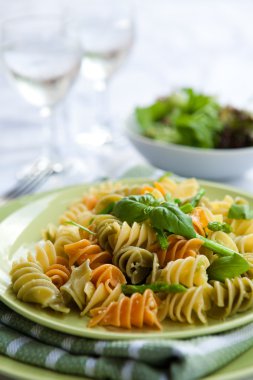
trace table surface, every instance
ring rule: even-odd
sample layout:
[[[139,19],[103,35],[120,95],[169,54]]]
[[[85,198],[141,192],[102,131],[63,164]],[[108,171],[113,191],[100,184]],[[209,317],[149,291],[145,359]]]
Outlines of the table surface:
[[[218,95],[222,101],[250,107],[252,96],[251,70],[253,58],[253,31],[251,19],[253,4],[250,0],[243,0],[239,2],[235,0],[208,0],[204,2],[200,0],[180,0],[176,2],[159,0],[147,0],[144,7],[141,1],[135,0],[136,33],[134,46],[129,57],[123,66],[113,77],[109,87],[108,100],[111,117],[119,132],[124,124],[124,120],[136,105],[147,104],[159,96],[167,93],[177,86],[192,86]],[[0,194],[15,183],[18,173],[39,155],[43,144],[43,135],[42,122],[36,110],[22,99],[11,86],[3,70],[0,65],[0,171],[1,175]],[[38,191],[91,180],[99,176],[115,177],[131,166],[146,162],[126,140],[124,148],[120,147],[104,150],[101,159],[97,161],[99,149],[91,151],[79,144],[74,150],[79,152],[78,163],[75,170],[65,178],[52,178]],[[82,141],[78,138],[91,129],[92,110],[90,84],[79,78],[60,110],[62,115],[58,119],[58,130],[63,131],[63,124],[74,141]],[[32,3],[26,0],[8,2],[0,0],[0,14],[3,16]],[[253,189],[253,168],[243,176],[227,183],[249,191]]]

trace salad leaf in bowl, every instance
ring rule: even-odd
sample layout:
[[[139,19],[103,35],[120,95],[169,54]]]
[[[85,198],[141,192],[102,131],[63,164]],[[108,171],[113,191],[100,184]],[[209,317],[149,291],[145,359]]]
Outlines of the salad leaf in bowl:
[[[130,140],[141,153],[154,165],[165,170],[170,170],[180,175],[212,179],[226,179],[239,176],[253,166],[253,116],[250,112],[221,104],[215,97],[197,92],[190,88],[184,88],[166,97],[159,98],[152,104],[146,107],[137,107],[134,112],[128,120],[126,131]]]

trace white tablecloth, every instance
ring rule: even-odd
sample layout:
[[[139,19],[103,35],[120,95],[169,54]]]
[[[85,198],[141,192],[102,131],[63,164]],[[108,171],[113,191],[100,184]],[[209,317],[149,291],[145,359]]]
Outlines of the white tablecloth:
[[[124,66],[115,75],[110,82],[109,105],[112,119],[119,129],[123,127],[123,121],[136,105],[147,104],[159,96],[167,93],[177,86],[192,86],[218,95],[222,101],[250,107],[253,93],[253,80],[251,75],[253,64],[253,31],[252,22],[253,2],[249,0],[180,0],[176,2],[171,0],[135,0],[136,13],[136,34],[134,47]],[[43,144],[42,124],[37,111],[23,100],[10,85],[0,66],[0,194],[14,183],[18,172],[38,155]],[[114,148],[112,154],[106,152],[103,160],[97,164],[91,157],[99,151],[92,153],[83,148],[78,147],[83,170],[75,169],[73,174],[65,178],[51,178],[40,190],[85,181],[102,175],[115,177],[131,166],[145,161],[131,145],[126,142],[124,148]],[[71,135],[78,139],[80,134],[90,129],[90,97],[88,84],[79,79],[63,105],[64,122],[68,127]],[[27,0],[12,1],[0,0],[0,17],[32,4]],[[253,188],[253,169],[244,176],[233,180],[229,183],[250,192]]]

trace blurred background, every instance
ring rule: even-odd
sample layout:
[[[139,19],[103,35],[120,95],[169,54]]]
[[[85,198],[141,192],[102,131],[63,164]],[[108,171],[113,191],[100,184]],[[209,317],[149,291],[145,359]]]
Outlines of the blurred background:
[[[222,102],[253,109],[253,83],[251,78],[253,62],[253,31],[252,22],[253,2],[249,0],[176,0],[133,0],[129,9],[124,13],[129,22],[123,25],[124,35],[120,41],[121,31],[115,30],[114,35],[122,49],[117,57],[119,61],[111,70],[106,80],[93,80],[93,71],[89,74],[89,62],[82,62],[82,67],[73,84],[55,108],[55,135],[67,149],[60,153],[76,159],[75,169],[63,179],[59,177],[51,178],[40,190],[69,184],[82,182],[103,176],[111,176],[116,177],[132,166],[146,162],[123,136],[124,121],[137,105],[145,105],[181,86],[188,86],[217,95]],[[0,76],[0,163],[1,182],[0,191],[4,192],[14,183],[20,170],[37,158],[43,150],[48,138],[44,128],[45,118],[41,117],[41,110],[18,93],[6,76],[6,61],[1,53]],[[39,2],[24,0],[0,0],[0,16],[1,20],[22,14],[27,15],[34,12],[40,14],[61,13],[63,18],[67,15],[76,26],[80,37],[80,26],[89,24],[87,17],[88,4],[93,2],[84,0],[48,1]],[[104,145],[99,139],[98,121],[111,124],[109,128],[115,138],[112,145],[108,144]],[[244,177],[230,182],[250,191],[253,182],[253,172],[249,171]],[[109,0],[103,0],[100,10],[102,15],[112,9]],[[101,40],[95,37],[86,43],[94,44]],[[89,32],[83,30],[83,39]],[[94,76],[99,76],[99,72],[95,72]]]

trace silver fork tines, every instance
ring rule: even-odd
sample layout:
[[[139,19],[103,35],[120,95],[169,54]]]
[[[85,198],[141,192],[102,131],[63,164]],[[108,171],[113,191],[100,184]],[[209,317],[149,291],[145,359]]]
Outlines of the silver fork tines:
[[[37,187],[46,181],[47,178],[52,175],[55,171],[53,166],[50,162],[43,160],[37,160],[31,167],[17,182],[14,187],[9,190],[4,194],[0,197],[4,200],[10,200],[29,193]]]

